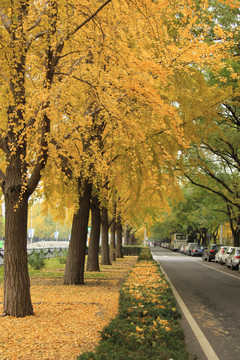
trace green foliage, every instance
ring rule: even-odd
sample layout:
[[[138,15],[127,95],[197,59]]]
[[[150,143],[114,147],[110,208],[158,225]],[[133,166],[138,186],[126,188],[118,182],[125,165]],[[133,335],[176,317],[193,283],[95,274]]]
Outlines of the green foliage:
[[[151,252],[149,248],[149,247],[145,248],[141,248],[141,249],[138,260],[139,261],[150,260],[148,261],[153,260]]]
[[[162,215],[161,220],[154,223],[151,229],[152,238],[162,241],[170,239],[173,233],[187,233],[190,240],[196,239],[197,233],[201,233],[205,228],[212,234],[216,234],[221,223],[227,221],[227,216],[225,212],[226,205],[220,197],[201,188],[190,184],[187,184],[183,189],[183,193],[184,199],[174,204],[170,204],[171,208],[171,213],[166,213]]]
[[[60,256],[58,253],[58,260],[60,264],[66,264],[68,253],[68,249],[64,249],[63,251],[62,249]]]
[[[176,308],[176,302],[171,290],[165,280],[164,276],[157,267],[157,275],[159,287],[154,286],[154,290],[149,287],[145,288],[140,281],[136,287],[141,290],[142,297],[139,297],[139,291],[134,292],[127,280],[120,291],[119,310],[118,316],[110,322],[108,326],[101,333],[102,339],[97,348],[95,353],[91,352],[84,353],[77,357],[78,360],[140,360],[144,359],[155,360],[171,359],[188,360],[192,357],[186,350],[183,331],[179,323],[179,319],[180,315]],[[156,264],[153,260],[146,261],[146,258],[150,258],[149,253],[149,249],[142,249],[138,263],[144,269],[147,265]],[[154,296],[149,296],[150,291],[154,291]],[[128,276],[131,277],[131,271]]]
[[[46,267],[46,263],[47,256],[43,249],[40,250],[33,250],[31,254],[29,254],[28,259],[28,263],[36,270],[40,270]]]
[[[137,256],[139,255],[142,248],[140,246],[126,245],[122,247],[123,253],[126,256]]]

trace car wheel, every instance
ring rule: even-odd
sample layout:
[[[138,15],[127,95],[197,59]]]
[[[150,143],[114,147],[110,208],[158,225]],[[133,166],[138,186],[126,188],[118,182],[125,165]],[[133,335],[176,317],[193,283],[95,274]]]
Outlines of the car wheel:
[[[231,269],[234,270],[236,269],[236,266],[233,265],[231,261]]]

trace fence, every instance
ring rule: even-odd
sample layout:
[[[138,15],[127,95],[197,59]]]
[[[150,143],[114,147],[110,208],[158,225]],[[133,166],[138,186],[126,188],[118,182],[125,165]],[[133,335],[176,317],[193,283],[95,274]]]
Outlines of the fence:
[[[51,257],[55,257],[59,255],[63,255],[63,252],[67,250],[68,248],[68,242],[65,247],[63,243],[63,246],[55,247],[53,246],[49,247],[37,246],[33,247],[29,247],[27,250],[28,255],[29,255],[34,251],[39,251],[43,250],[45,255],[50,258]],[[4,250],[0,250],[0,265],[3,265],[4,259]]]

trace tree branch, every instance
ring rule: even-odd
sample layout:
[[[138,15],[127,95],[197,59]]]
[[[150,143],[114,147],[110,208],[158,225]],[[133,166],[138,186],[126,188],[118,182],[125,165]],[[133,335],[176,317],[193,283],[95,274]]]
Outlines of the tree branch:
[[[40,32],[35,35],[28,40],[26,44],[27,48],[29,48],[34,40],[38,39],[38,38],[42,37],[47,34],[47,31],[43,31],[41,32]]]
[[[5,175],[1,169],[0,170],[0,184],[3,188],[3,184],[5,183]]]
[[[210,191],[211,192],[216,194],[223,198],[226,202],[231,204],[239,209],[240,207],[239,203],[235,203],[225,195],[219,191],[213,189],[207,186],[196,182],[188,175],[184,172],[183,172],[186,177],[192,184],[202,188]]]
[[[105,6],[109,4],[112,0],[108,0],[100,6],[95,12],[79,25],[70,33],[67,35],[66,40],[67,40],[78,31],[85,25],[93,19]]]
[[[38,156],[36,164],[30,177],[28,181],[27,188],[27,189],[29,196],[33,193],[39,182],[41,178],[42,174],[42,170],[45,168],[48,157],[49,152],[48,149],[48,145],[46,136],[50,131],[50,119],[46,116],[48,115],[44,114],[41,141],[41,148],[39,156]]]
[[[28,29],[27,27],[27,32],[32,30],[36,28],[40,23],[42,19],[42,16],[45,12],[46,7],[47,9],[47,1],[44,7],[43,8],[43,12],[42,10],[38,18],[33,25],[31,25]]]

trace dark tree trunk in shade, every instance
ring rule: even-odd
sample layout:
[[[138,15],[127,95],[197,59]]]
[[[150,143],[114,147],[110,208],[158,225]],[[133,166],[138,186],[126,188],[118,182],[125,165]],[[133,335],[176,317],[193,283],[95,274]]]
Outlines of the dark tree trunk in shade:
[[[110,242],[110,260],[112,261],[116,261],[116,244],[115,237],[116,229],[116,225],[115,216],[112,220],[110,228],[110,235],[111,233]]]
[[[4,260],[4,304],[3,315],[9,315],[17,317],[23,317],[27,315],[33,315],[33,309],[30,294],[30,282],[28,272],[27,249],[27,226],[28,204],[28,197],[24,195],[22,200],[20,200],[20,189],[12,188],[5,196],[5,205],[6,209],[5,218],[6,219],[5,226]]]
[[[118,217],[117,224],[116,223],[117,236],[116,253],[116,258],[123,258],[122,243],[122,228],[121,219],[122,218]]]
[[[109,249],[109,245],[108,228],[108,212],[106,208],[104,206],[102,209],[101,219],[102,223],[102,234],[101,253],[101,264],[104,265],[111,265]]]
[[[85,180],[82,191],[81,190],[81,183],[80,179],[78,180],[79,186],[79,200],[77,212],[74,214],[73,218],[71,236],[68,253],[67,261],[65,269],[64,280],[64,285],[73,284],[84,284],[84,271],[85,259],[86,247],[88,228],[89,212],[90,208],[90,201],[92,185]]]
[[[135,238],[134,234],[130,234],[129,239],[129,245],[135,245],[135,241],[136,243]]]
[[[128,227],[126,227],[126,229],[124,231],[124,245],[130,245],[130,231]]]
[[[100,271],[99,262],[99,248],[100,234],[101,220],[100,205],[99,201],[98,196],[93,196],[92,199],[91,204],[91,208],[92,222],[91,227],[90,240],[88,250],[88,255],[87,270],[90,271]]]

